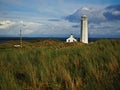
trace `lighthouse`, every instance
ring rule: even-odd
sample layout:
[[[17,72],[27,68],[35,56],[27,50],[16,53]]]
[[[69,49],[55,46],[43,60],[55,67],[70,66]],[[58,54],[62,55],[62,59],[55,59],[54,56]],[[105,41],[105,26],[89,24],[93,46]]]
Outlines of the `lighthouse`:
[[[88,19],[86,15],[83,15],[81,18],[81,32],[80,41],[84,43],[88,44]]]

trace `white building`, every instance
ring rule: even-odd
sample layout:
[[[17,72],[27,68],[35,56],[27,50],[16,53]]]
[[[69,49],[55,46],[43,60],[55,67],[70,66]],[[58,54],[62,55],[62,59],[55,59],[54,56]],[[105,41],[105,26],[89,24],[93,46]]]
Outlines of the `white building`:
[[[67,41],[65,42],[77,42],[77,38],[76,40],[72,34],[71,34],[69,38],[65,40]]]
[[[81,18],[81,34],[80,41],[84,43],[88,44],[88,19],[86,15],[83,15]]]

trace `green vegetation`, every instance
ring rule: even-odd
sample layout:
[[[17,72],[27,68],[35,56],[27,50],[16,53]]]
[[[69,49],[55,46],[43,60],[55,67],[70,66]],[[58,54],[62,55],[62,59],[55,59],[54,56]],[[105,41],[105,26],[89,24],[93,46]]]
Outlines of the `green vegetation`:
[[[81,42],[73,43],[67,43],[55,40],[31,41],[27,42],[23,42],[23,48],[14,48],[13,45],[19,42],[17,41],[12,41],[4,43],[0,43],[0,90],[120,90],[120,41],[119,39],[115,40],[111,40],[103,39],[105,40],[100,40],[95,42],[88,45],[84,44],[79,43]]]

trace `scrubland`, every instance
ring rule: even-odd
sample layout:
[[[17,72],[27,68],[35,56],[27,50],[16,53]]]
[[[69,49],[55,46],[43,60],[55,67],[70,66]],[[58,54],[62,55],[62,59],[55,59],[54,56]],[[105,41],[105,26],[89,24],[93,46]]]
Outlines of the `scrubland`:
[[[23,41],[23,48],[14,48],[13,45],[19,43],[19,41],[12,41],[1,43],[0,44],[0,90],[120,90],[120,39],[116,39],[110,40],[107,39],[99,40],[95,42],[88,44],[83,44],[79,42],[73,43],[66,43],[61,41],[48,39],[50,40],[41,40]]]

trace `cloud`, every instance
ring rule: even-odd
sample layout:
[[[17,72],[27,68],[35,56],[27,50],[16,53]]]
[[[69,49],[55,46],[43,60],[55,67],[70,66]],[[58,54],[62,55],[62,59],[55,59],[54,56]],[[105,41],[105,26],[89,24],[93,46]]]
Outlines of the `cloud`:
[[[80,28],[80,25],[74,25],[71,27],[76,28]]]
[[[48,0],[0,0],[0,10],[3,11],[10,12],[15,12],[20,13],[27,14],[28,17],[29,16],[35,14],[38,16],[36,17],[41,17],[39,16],[46,17],[44,16],[52,18],[55,17],[59,18],[68,14],[69,14],[78,8],[84,6],[84,4],[80,3],[84,1],[70,0],[50,0],[52,1]],[[18,17],[22,16],[18,14],[17,13]],[[88,9],[86,8],[84,7],[84,9]],[[13,15],[14,17],[14,13],[11,16]],[[26,16],[26,15],[22,15],[24,16]],[[85,5],[88,6],[90,5]],[[88,3],[90,3],[89,1]]]
[[[74,22],[79,23],[80,21],[81,16],[83,15],[87,15],[89,19],[89,22],[97,23],[105,20],[105,18],[103,14],[103,10],[101,9],[97,9],[92,7],[86,8],[88,7],[83,7],[79,9],[74,13],[65,17],[65,20],[67,20],[71,22]]]
[[[105,8],[101,8],[85,7],[80,8],[74,13],[65,17],[65,21],[66,20],[70,22],[76,23],[76,25],[71,26],[74,28],[80,28],[80,24],[79,26],[81,16],[85,14],[86,15],[88,16],[89,26],[89,36],[92,37],[94,36],[99,37],[103,36],[104,37],[111,37],[109,36],[113,37],[112,36],[116,37],[120,37],[119,33],[120,29],[120,24],[119,26],[120,20],[120,5],[113,5]]]
[[[90,23],[89,26],[89,34],[91,37],[95,37],[93,36],[98,37],[112,37],[110,38],[115,37],[120,37],[119,33],[120,34],[119,32],[120,30],[119,22],[120,24],[120,21],[114,21],[116,22],[110,21],[106,21],[104,22],[100,22],[99,24],[95,23]]]
[[[32,36],[37,37],[66,37],[70,35],[71,34],[73,34],[76,38],[76,36],[79,37],[80,35],[80,25],[79,23],[75,23],[69,22],[65,20],[55,21],[51,21],[47,19],[40,19],[37,21],[28,21],[18,20],[20,19],[16,20],[15,18],[15,22],[13,19],[13,21],[7,20],[5,21],[14,22],[14,25],[10,26],[8,27],[10,28],[3,28],[5,29],[0,28],[0,36],[6,35],[19,36],[19,32],[20,28],[22,30],[22,34],[23,36],[27,36],[32,37]],[[89,37],[93,37],[94,36],[98,37],[102,36],[106,37],[111,35],[112,36],[117,36],[117,38],[120,31],[120,24],[119,26],[120,21],[112,22],[114,21],[104,21],[106,22],[94,23],[89,23]],[[21,25],[21,21],[23,22]]]
[[[16,23],[8,20],[0,20],[0,29],[5,29],[15,24]]]
[[[25,36],[32,36],[30,37],[34,36],[38,37],[43,36],[45,36],[48,37],[46,36],[57,37],[55,36],[59,37],[63,37],[67,35],[70,35],[71,33],[74,34],[78,34],[79,30],[79,28],[73,28],[72,26],[77,24],[73,23],[63,20],[57,21],[50,21],[47,19],[42,19],[38,21],[40,22],[34,21],[22,21],[23,23],[21,24],[21,20],[16,20],[15,18],[15,24],[8,28],[5,28],[5,30],[1,29],[0,30],[0,36],[6,35],[19,36],[19,32],[20,28],[22,31],[22,35]]]
[[[32,10],[31,11],[35,9],[35,11],[33,12],[26,12],[26,10],[24,11],[5,11],[0,12],[0,23],[1,21],[0,26],[0,36],[7,35],[19,36],[19,31],[21,28],[23,36],[34,36],[39,37],[43,36],[60,37],[69,36],[71,33],[78,36],[79,38],[80,30],[80,19],[81,15],[86,14],[88,15],[89,23],[89,35],[92,36],[100,36],[105,35],[103,36],[112,35],[118,35],[119,31],[120,33],[120,29],[119,25],[120,21],[119,20],[115,18],[117,16],[119,16],[119,11],[120,10],[111,8],[107,9],[104,9],[104,7],[96,7],[96,8],[88,6],[83,6],[73,3],[66,4],[59,0],[55,1],[56,5],[58,5],[58,7],[54,8],[55,6],[51,5],[54,3],[53,2],[51,3],[50,4],[46,10],[46,5],[50,3],[48,3],[42,2],[41,0],[41,4],[43,3],[44,3],[43,6],[42,4],[40,9],[40,5],[39,3],[30,7],[30,5],[25,6],[30,9],[32,8]],[[115,16],[114,19],[114,21],[112,21],[108,15],[110,15]],[[63,18],[59,18],[65,15],[65,21]],[[109,14],[106,16],[103,14],[105,13]],[[4,22],[4,24],[2,21],[8,21],[7,23]],[[56,2],[59,1],[60,1],[60,3]],[[76,8],[79,8],[77,11]],[[75,12],[73,13],[72,12],[75,10]],[[22,7],[21,5],[18,7]],[[22,2],[21,0],[20,3]],[[23,6],[25,7],[24,4]],[[35,12],[38,11],[37,13]],[[19,3],[18,1],[17,3]],[[70,14],[71,12],[72,14]],[[22,24],[21,22],[22,20]]]
[[[43,25],[40,23],[28,21],[22,21],[22,24],[21,21],[19,23],[18,21],[18,26],[21,28],[22,32],[24,35],[33,33],[34,32],[37,30],[39,29],[37,28],[39,28]]]
[[[103,14],[106,18],[108,20],[120,20],[120,5],[112,5],[110,6],[109,6],[105,8],[105,12]]]
[[[48,21],[60,21],[60,19],[48,19]]]
[[[113,10],[112,15],[119,16],[120,16],[120,11],[114,11]]]
[[[73,25],[75,24],[62,20],[58,21],[60,22],[56,21],[52,22],[54,21],[45,21],[45,19],[42,23],[44,24],[40,27],[38,28],[40,29],[33,33],[38,33],[43,34],[55,36],[59,34],[62,35],[63,35],[67,34],[71,32],[73,28],[72,29],[72,25]]]
[[[107,20],[111,21],[112,20],[120,20],[120,5],[112,5],[110,6],[109,6],[105,8],[97,8],[91,7],[87,8],[89,7],[84,7],[80,8],[77,10],[76,11],[76,12],[72,14],[65,17],[65,20],[67,20],[71,22],[80,22],[80,17],[85,14],[86,15],[88,16],[89,20],[89,22],[96,23],[103,22]]]
[[[0,23],[0,35],[11,35],[15,36],[19,34],[19,30],[21,29],[22,30],[22,34],[25,35],[30,34],[34,32],[40,27],[41,27],[42,24],[40,23],[27,21],[17,20],[15,18],[15,22],[13,19],[13,21],[7,20],[1,20]]]
[[[25,30],[24,30],[23,34],[30,34],[34,31],[33,30],[27,29]]]

